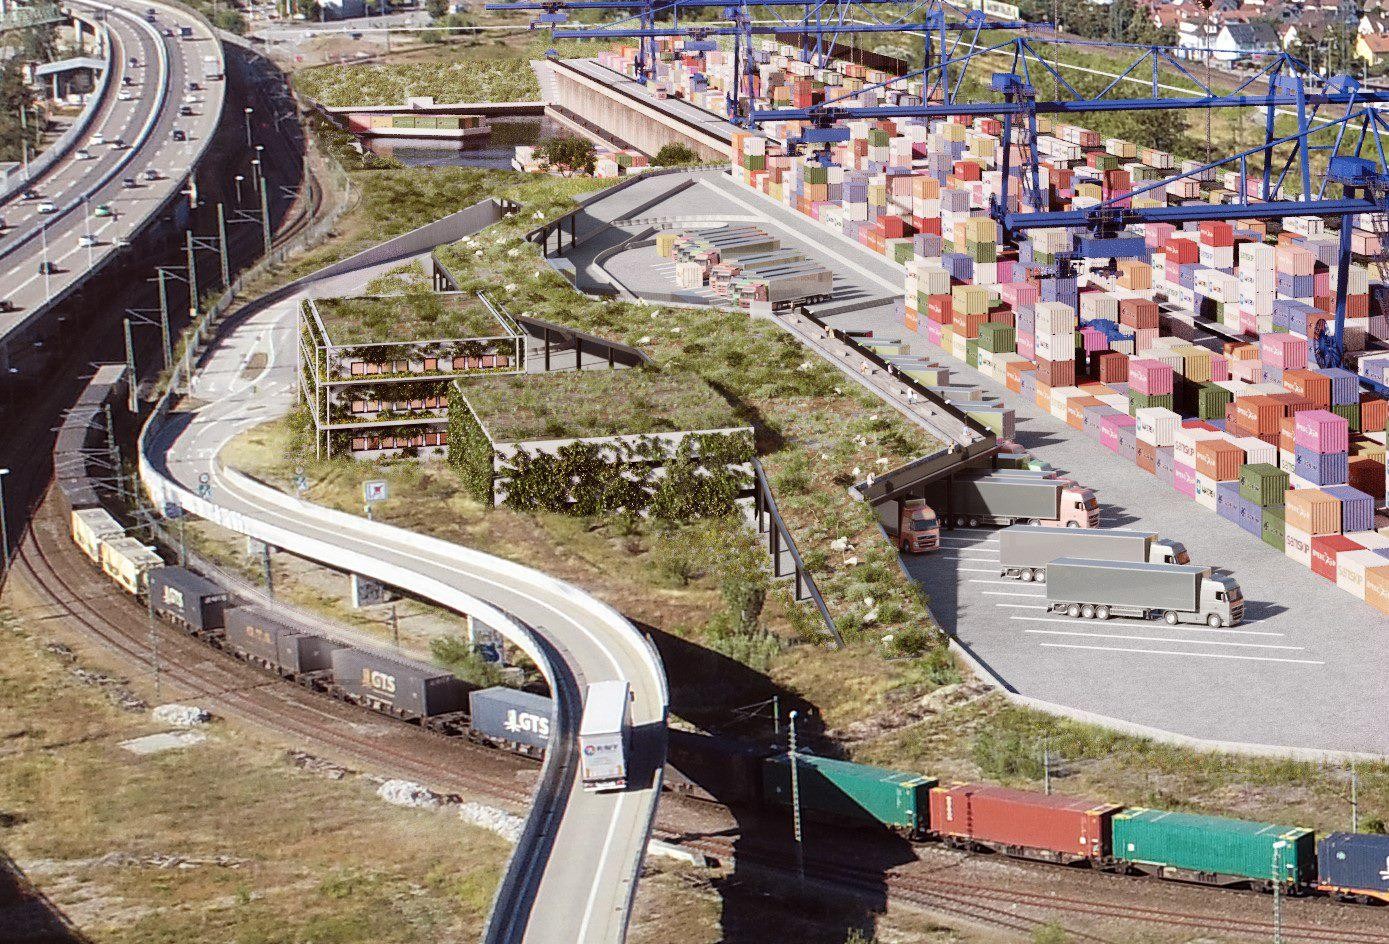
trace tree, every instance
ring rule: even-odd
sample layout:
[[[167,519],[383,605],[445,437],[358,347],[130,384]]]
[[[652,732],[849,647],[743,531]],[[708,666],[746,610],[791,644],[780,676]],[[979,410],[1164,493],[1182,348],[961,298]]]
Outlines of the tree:
[[[668,166],[699,163],[699,156],[693,149],[683,143],[673,142],[662,146],[653,159],[653,164],[657,166]]]
[[[561,165],[580,172],[591,173],[596,159],[596,146],[586,139],[574,136],[561,136],[545,142],[541,147],[541,153],[547,162],[553,165]]]
[[[449,13],[449,4],[448,0],[426,0],[425,8],[427,12],[432,19],[437,20]]]

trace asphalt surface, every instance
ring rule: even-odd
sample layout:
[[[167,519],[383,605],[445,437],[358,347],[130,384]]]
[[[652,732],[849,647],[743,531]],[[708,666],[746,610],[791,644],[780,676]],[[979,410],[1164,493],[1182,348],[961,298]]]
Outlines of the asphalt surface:
[[[19,310],[0,314],[0,340],[38,319],[50,304],[62,298],[92,272],[121,253],[121,245],[164,208],[171,198],[187,187],[190,172],[204,152],[220,119],[225,82],[207,77],[225,70],[221,43],[188,12],[150,2],[110,4],[74,0],[87,9],[106,9],[112,47],[113,72],[105,96],[83,139],[76,142],[72,151],[29,185],[40,195],[29,201],[19,195],[0,206],[0,212],[9,228],[0,233],[0,293]],[[60,270],[47,276],[38,270],[45,259]],[[182,26],[193,27],[194,39],[177,38]],[[144,10],[157,8],[156,24],[146,23]],[[47,200],[56,205],[56,212],[42,213],[39,206]],[[186,142],[171,139],[175,127],[186,132]],[[82,246],[78,241],[91,233],[96,245]],[[96,216],[96,208],[105,204],[113,215]],[[195,114],[179,117],[179,106],[186,104]],[[153,169],[158,175],[156,180],[145,180],[145,171]],[[109,142],[122,139],[128,147],[119,150]],[[77,156],[83,146],[91,153],[89,160]],[[189,82],[198,82],[202,91],[189,92]],[[132,177],[138,185],[127,189],[123,179]],[[131,94],[128,100],[118,98],[123,89]],[[162,35],[165,28],[173,30],[174,38]],[[122,85],[127,76],[136,84]]]
[[[1389,753],[1382,706],[1389,701],[1389,648],[1382,643],[1389,622],[1372,608],[1154,478],[918,336],[906,333],[889,304],[874,303],[877,297],[900,297],[903,270],[880,255],[712,171],[697,187],[653,203],[658,177],[614,195],[612,208],[591,200],[584,213],[591,233],[603,219],[645,218],[725,215],[731,221],[756,221],[833,270],[837,297],[815,309],[834,327],[873,331],[875,338],[906,341],[911,351],[953,369],[952,380],[996,395],[1016,411],[1018,442],[1098,493],[1104,526],[1146,529],[1185,543],[1194,561],[1232,571],[1248,600],[1245,623],[1223,630],[1115,618],[1103,624],[1045,613],[1040,588],[999,577],[995,533],[965,530],[947,533],[939,555],[903,557],[910,574],[930,593],[935,618],[1002,684],[1020,694],[1088,715],[1211,742],[1261,747]],[[584,277],[651,291],[676,291],[672,271],[637,265],[640,249],[609,256],[599,267],[592,257],[630,237],[637,227],[590,238],[570,257]],[[867,380],[863,384],[905,413],[891,385]],[[829,351],[782,318],[807,343],[843,368],[845,351]]]
[[[333,566],[347,552],[384,566],[400,568],[487,601],[529,623],[556,652],[562,677],[551,681],[571,707],[587,682],[624,677],[634,686],[632,786],[625,792],[592,794],[578,786],[571,759],[560,804],[539,811],[545,824],[529,865],[534,884],[505,916],[512,924],[511,940],[548,944],[620,941],[624,936],[632,894],[659,792],[657,757],[663,755],[665,697],[663,680],[654,670],[635,630],[613,633],[608,622],[622,619],[575,587],[545,578],[546,591],[515,582],[503,568],[492,571],[461,565],[465,549],[439,554],[406,532],[358,519],[350,528],[325,520],[320,510],[286,496],[274,502],[225,473],[215,458],[223,444],[240,432],[285,412],[293,402],[298,294],[257,313],[230,330],[207,360],[193,389],[199,409],[156,430],[146,453],[171,481],[194,493],[205,475],[212,503],[234,515],[288,529],[333,550],[319,559]],[[313,294],[337,295],[357,291],[376,273],[365,271],[312,286]],[[247,378],[244,367],[257,352],[267,355],[267,368]],[[612,616],[595,618],[596,606]]]

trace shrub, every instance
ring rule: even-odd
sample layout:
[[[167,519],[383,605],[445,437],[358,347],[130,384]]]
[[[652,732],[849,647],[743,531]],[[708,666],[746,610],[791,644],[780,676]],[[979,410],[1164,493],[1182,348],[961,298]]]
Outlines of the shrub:
[[[683,143],[673,142],[661,147],[653,159],[653,164],[659,166],[668,166],[699,163],[699,156],[695,151]]]
[[[1033,944],[1068,944],[1070,938],[1065,929],[1053,922],[1038,928],[1033,933]]]
[[[450,635],[432,639],[430,646],[431,654],[438,663],[462,680],[481,687],[490,687],[502,684],[503,674],[498,666],[482,659],[465,640],[457,636]]]
[[[973,760],[987,778],[998,780],[1040,779],[1044,773],[1041,758],[1035,742],[1013,731],[997,732],[985,729],[975,736],[972,752]]]
[[[589,140],[575,136],[561,136],[545,142],[540,146],[540,153],[549,164],[566,166],[573,170],[591,174],[596,158],[596,146]]]

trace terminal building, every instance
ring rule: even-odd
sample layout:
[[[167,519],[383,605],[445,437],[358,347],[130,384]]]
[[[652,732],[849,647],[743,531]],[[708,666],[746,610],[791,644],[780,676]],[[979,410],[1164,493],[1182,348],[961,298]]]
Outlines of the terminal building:
[[[314,423],[316,451],[320,457],[348,454],[359,460],[403,456],[425,458],[443,457],[447,452],[449,389],[455,379],[480,375],[518,373],[523,367],[523,337],[513,319],[483,296],[413,292],[397,295],[305,300],[299,319],[299,387]]]

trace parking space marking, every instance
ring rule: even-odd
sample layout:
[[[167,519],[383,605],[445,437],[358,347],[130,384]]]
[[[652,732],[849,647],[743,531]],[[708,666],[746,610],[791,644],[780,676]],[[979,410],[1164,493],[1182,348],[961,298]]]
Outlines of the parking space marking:
[[[1043,642],[1041,647],[1085,650],[1129,654],[1180,656],[1199,658],[1253,661],[1320,666],[1325,665],[1325,661],[1222,653],[1206,653],[1143,649],[1124,647],[1115,647],[1060,643],[1049,643]]]
[[[994,579],[968,578],[968,583],[986,584],[1007,586],[1016,588],[1026,586],[1019,581],[1008,579]]]
[[[1286,636],[1282,632],[1242,630],[1189,625],[1180,625],[1174,628],[1184,632],[1222,633],[1231,634],[1276,637]],[[1097,621],[1080,618],[1052,617],[1040,618],[1012,617],[1014,619],[1075,625],[1094,626]],[[1127,620],[1123,618],[1114,618],[1108,621],[1101,621],[1102,625],[1109,625],[1143,627],[1153,627],[1156,621]]]
[[[1042,595],[1031,593],[1015,591],[981,591],[981,595],[986,596],[1022,597],[1040,600],[1045,598]]]
[[[1059,630],[1029,629],[1024,631],[1027,634],[1049,635],[1146,642],[1158,642],[1199,645],[1283,650],[1294,651],[1305,651],[1305,647],[1281,644],[1158,637]],[[1029,619],[1026,617],[1011,617],[1015,619]]]
[[[995,568],[984,568],[958,567],[957,570],[961,572],[997,574],[999,569]]]
[[[1042,605],[1023,604],[1015,603],[997,603],[993,605],[997,608],[1025,609],[1029,610],[1045,611],[1046,607]]]

